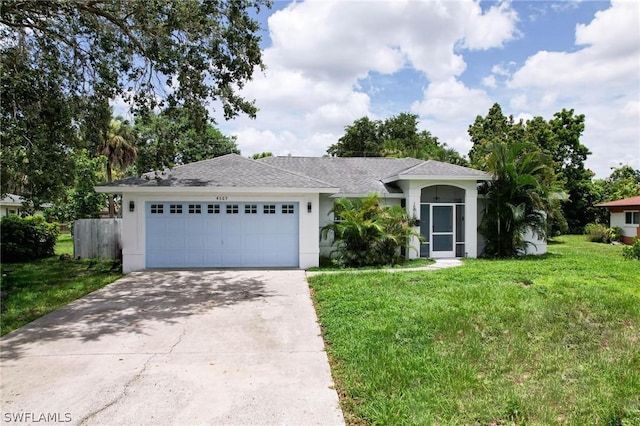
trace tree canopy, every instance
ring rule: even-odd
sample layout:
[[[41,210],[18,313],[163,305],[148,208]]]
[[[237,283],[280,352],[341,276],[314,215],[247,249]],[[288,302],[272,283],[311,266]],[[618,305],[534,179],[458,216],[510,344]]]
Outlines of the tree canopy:
[[[209,122],[199,126],[193,127],[186,108],[176,107],[167,109],[158,114],[151,114],[136,121],[134,129],[137,136],[138,155],[136,165],[139,174],[154,170],[161,170],[165,168],[207,159],[231,153],[240,153],[237,146],[235,137],[224,135]]]
[[[538,116],[524,122],[522,120],[515,122],[512,116],[505,117],[500,106],[496,102],[485,117],[478,116],[468,131],[473,145],[469,153],[471,164],[485,171],[488,166],[487,160],[491,157],[495,143],[510,144],[518,142],[527,142],[522,155],[536,150],[550,158],[555,177],[566,197],[562,205],[562,218],[558,217],[554,223],[555,232],[563,232],[582,233],[585,225],[594,220],[596,212],[593,207],[594,198],[591,189],[592,172],[584,167],[590,151],[579,141],[584,129],[585,115],[574,115],[574,110],[563,110],[554,114],[550,121]]]
[[[453,149],[442,143],[428,131],[418,131],[418,115],[403,113],[385,120],[372,120],[367,117],[362,117],[345,128],[345,133],[338,141],[327,149],[327,153],[332,156],[343,157],[411,157],[423,159],[432,159],[466,166],[467,161]]]
[[[251,11],[269,3],[262,0],[195,1],[153,0],[104,1],[84,0],[24,0],[0,2],[0,36],[3,41],[3,55],[27,55],[29,71],[60,76],[63,92],[75,95],[90,95],[108,99],[120,96],[132,100],[137,109],[149,109],[164,101],[171,105],[197,105],[216,100],[221,102],[225,118],[230,118],[240,113],[255,115],[256,109],[253,103],[240,97],[237,92],[252,76],[256,66],[262,66],[258,21],[252,17]]]
[[[86,130],[94,128],[94,134],[105,129],[108,102],[120,97],[130,104],[136,116],[144,117],[156,109],[181,107],[189,111],[187,115],[193,127],[204,129],[210,122],[207,105],[219,109],[226,120],[243,113],[254,117],[257,110],[252,100],[245,99],[238,93],[256,70],[263,67],[260,45],[259,26],[253,11],[270,4],[268,0],[184,1],[160,0],[98,1],[93,0],[26,0],[0,2],[0,103],[0,135],[3,145],[0,167],[2,171],[2,193],[17,192],[30,199],[51,201],[63,195],[74,180],[73,162],[68,153],[86,147],[91,154],[100,146]]]

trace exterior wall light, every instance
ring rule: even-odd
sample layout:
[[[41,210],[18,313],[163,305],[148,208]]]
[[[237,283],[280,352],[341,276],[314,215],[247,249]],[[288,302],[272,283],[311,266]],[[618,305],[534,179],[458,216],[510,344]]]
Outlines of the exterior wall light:
[[[308,213],[311,213],[312,211],[312,202],[308,202],[307,205],[307,209]]]
[[[130,200],[129,203],[129,210],[130,212],[134,212],[135,210],[135,202],[132,200]]]

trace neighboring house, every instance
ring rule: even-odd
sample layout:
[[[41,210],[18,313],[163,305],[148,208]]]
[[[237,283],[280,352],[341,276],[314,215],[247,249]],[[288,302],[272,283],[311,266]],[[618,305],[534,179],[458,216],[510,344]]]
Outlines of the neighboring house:
[[[632,244],[634,237],[640,238],[640,196],[632,197],[595,205],[598,207],[606,207],[610,214],[610,227],[619,227],[623,229],[622,241],[627,244]]]
[[[159,267],[292,267],[307,268],[319,265],[319,254],[330,254],[332,241],[320,240],[320,228],[334,220],[329,213],[333,206],[333,199],[341,197],[363,197],[377,192],[384,202],[404,206],[410,215],[420,220],[419,229],[425,239],[424,245],[414,238],[407,257],[478,257],[478,183],[491,179],[489,174],[473,169],[430,160],[403,158],[270,157],[254,160],[234,154],[224,156],[176,167],[171,170],[125,179],[96,187],[97,192],[122,194],[123,243],[123,268],[124,272]]]
[[[25,199],[19,195],[11,194],[7,194],[4,198],[0,199],[0,216],[18,215],[22,215],[24,211],[23,206]],[[50,207],[53,205],[49,203],[41,205],[44,207]],[[34,213],[42,215],[44,213],[39,210]]]

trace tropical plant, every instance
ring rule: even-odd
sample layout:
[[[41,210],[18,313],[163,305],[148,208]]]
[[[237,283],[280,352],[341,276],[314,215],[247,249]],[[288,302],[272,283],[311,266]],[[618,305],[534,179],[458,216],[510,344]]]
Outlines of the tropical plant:
[[[381,204],[378,195],[373,194],[365,198],[359,199],[342,198],[335,201],[332,211],[336,220],[332,223],[322,228],[322,235],[326,240],[331,232],[337,246],[335,251],[338,255],[335,260],[338,264],[351,267],[393,264],[398,263],[400,247],[408,247],[411,237],[421,237],[410,225],[406,211],[399,206],[386,206]]]
[[[484,215],[478,230],[486,239],[484,255],[490,257],[511,257],[525,254],[527,245],[532,244],[525,239],[525,233],[529,231],[538,238],[545,239],[547,235],[547,219],[558,214],[560,200],[549,158],[543,154],[534,145],[524,142],[504,143],[496,140],[491,146],[491,152],[486,158],[487,169],[493,176],[493,180],[485,184],[481,190],[484,194]]]
[[[562,215],[548,218],[552,234],[568,232],[581,234],[586,224],[595,220],[597,211],[593,206],[595,199],[591,182],[594,173],[585,168],[585,162],[590,153],[587,147],[579,143],[584,129],[585,115],[574,115],[574,110],[563,110],[554,114],[553,118],[548,121],[541,117],[535,117],[525,122],[523,120],[515,121],[513,116],[506,117],[502,112],[500,105],[496,103],[490,109],[486,117],[478,116],[468,131],[472,144],[469,156],[472,165],[487,171],[486,161],[491,154],[493,144],[498,141],[509,145],[514,141],[526,141],[550,159],[550,165],[556,177],[557,185],[562,187],[563,197],[561,204]]]
[[[107,182],[113,181],[113,169],[116,167],[122,170],[135,162],[137,151],[135,143],[135,138],[128,123],[120,117],[110,120],[109,126],[104,137],[101,152],[107,159],[106,166]],[[113,196],[109,194],[109,213],[110,217],[115,217],[115,208]]]

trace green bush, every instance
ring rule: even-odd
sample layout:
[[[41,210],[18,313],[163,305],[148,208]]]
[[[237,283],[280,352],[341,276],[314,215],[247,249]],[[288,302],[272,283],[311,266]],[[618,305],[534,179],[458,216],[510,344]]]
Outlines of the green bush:
[[[337,257],[333,260],[337,265],[351,267],[393,265],[399,261],[400,248],[407,247],[411,238],[415,236],[421,238],[420,234],[414,231],[409,217],[404,209],[399,206],[381,206],[378,195],[371,195],[363,199],[339,199],[335,201],[333,212],[339,220],[322,228],[323,238],[327,238],[331,231],[334,241],[337,245]]]
[[[623,229],[620,227],[613,227],[609,228],[609,240],[612,242],[617,241],[621,241],[621,240],[623,233]]]
[[[602,224],[592,223],[585,226],[585,232],[587,235],[587,240],[593,242],[604,243],[608,243],[610,237],[609,228]]]
[[[630,260],[640,260],[640,239],[634,237],[632,245],[628,246],[624,246],[622,253],[624,258]]]
[[[11,216],[3,217],[0,223],[0,250],[3,262],[8,262],[25,261],[42,258],[55,255],[54,251],[57,238],[59,232],[57,223],[47,223],[43,216],[31,216],[24,218],[13,215]]]
[[[620,241],[623,234],[623,229],[619,227],[614,227],[608,228],[604,225],[599,223],[590,223],[585,228],[585,232],[587,235],[587,240],[592,242],[605,243]]]

